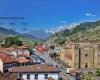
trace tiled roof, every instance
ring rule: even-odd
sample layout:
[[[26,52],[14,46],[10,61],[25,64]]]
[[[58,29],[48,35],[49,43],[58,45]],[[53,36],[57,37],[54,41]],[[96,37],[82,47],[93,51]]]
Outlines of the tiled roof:
[[[17,49],[28,49],[28,46],[24,45],[22,46],[17,47]]]
[[[59,71],[54,67],[46,64],[36,64],[34,65],[23,66],[17,67],[9,68],[9,72],[14,73],[22,73],[20,72],[24,73],[25,72],[26,73],[28,72],[31,73],[29,72],[38,73],[46,72],[44,73],[49,72],[47,73],[56,72],[61,72]]]
[[[13,51],[16,50],[12,47],[7,48],[1,47],[0,50],[0,52],[5,52],[9,51]]]
[[[3,63],[7,63],[16,62],[15,58],[12,56],[5,53],[0,53],[0,59],[1,59]]]
[[[19,57],[19,59],[18,57],[16,61],[19,63],[24,63],[32,61],[28,59],[27,59],[24,57]]]
[[[29,57],[29,55],[24,53],[22,53],[17,55],[20,57]]]
[[[0,47],[0,52],[13,51],[15,51],[17,49],[28,49],[28,47],[24,45],[22,46],[20,46],[15,49],[14,47],[10,47],[8,48],[4,47]]]

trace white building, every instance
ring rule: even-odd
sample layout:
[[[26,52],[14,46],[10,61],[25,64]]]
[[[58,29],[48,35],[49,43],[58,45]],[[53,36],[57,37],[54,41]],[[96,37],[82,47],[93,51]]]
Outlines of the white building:
[[[46,64],[34,64],[36,65],[31,65],[18,67],[14,67],[9,69],[9,72],[13,74],[13,75],[16,79],[20,78],[26,80],[48,80],[48,78],[53,78],[51,79],[58,80],[59,78],[59,72],[61,72],[54,67]]]

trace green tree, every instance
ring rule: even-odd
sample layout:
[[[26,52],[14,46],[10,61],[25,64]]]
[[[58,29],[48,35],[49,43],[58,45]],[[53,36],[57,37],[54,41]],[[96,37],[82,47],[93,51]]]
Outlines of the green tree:
[[[14,36],[16,37],[8,37],[5,39],[5,43],[4,46],[6,47],[10,47],[14,45],[19,46],[23,45],[22,44],[22,41],[20,40],[18,36]]]
[[[27,49],[29,50],[30,55],[31,55],[35,52],[32,50],[32,48]]]
[[[96,72],[96,76],[100,76],[100,69],[97,69]]]

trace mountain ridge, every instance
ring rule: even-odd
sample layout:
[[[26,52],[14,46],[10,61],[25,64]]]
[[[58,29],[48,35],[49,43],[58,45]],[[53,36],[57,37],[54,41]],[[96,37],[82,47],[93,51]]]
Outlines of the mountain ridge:
[[[10,36],[20,36],[24,38],[34,39],[38,39],[37,38],[33,36],[28,34],[23,34],[25,33],[22,34],[13,30],[5,28],[1,26],[0,27],[0,36],[3,36],[1,37],[0,38]]]
[[[47,41],[48,43],[53,42],[60,44],[60,43],[64,43],[66,41],[72,41],[76,42],[83,41],[88,41],[92,42],[96,41],[100,41],[100,35],[99,37],[100,32],[100,20],[93,22],[87,22],[81,23],[78,25],[77,25],[70,29],[66,29],[62,31],[56,33],[50,37],[49,38]],[[99,34],[95,34],[98,33],[99,33]]]

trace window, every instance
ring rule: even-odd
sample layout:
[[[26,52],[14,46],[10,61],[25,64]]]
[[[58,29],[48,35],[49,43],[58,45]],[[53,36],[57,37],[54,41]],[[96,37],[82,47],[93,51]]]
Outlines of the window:
[[[48,74],[45,74],[45,79],[48,79]]]
[[[10,66],[10,64],[4,64],[4,68],[5,67],[9,68]]]
[[[15,63],[13,63],[12,66],[13,67],[17,66],[17,64]]]
[[[35,79],[38,79],[38,74],[35,74]]]
[[[78,49],[78,45],[74,47],[76,48],[74,49]]]
[[[22,66],[24,66],[24,63],[22,63]]]
[[[30,74],[27,74],[27,79],[30,79]]]
[[[85,68],[88,68],[88,63],[85,63]]]
[[[22,78],[22,74],[20,72],[19,77]]]
[[[55,46],[50,46],[50,50],[54,50],[55,48]]]
[[[89,54],[85,54],[85,57],[89,56],[87,55]]]

